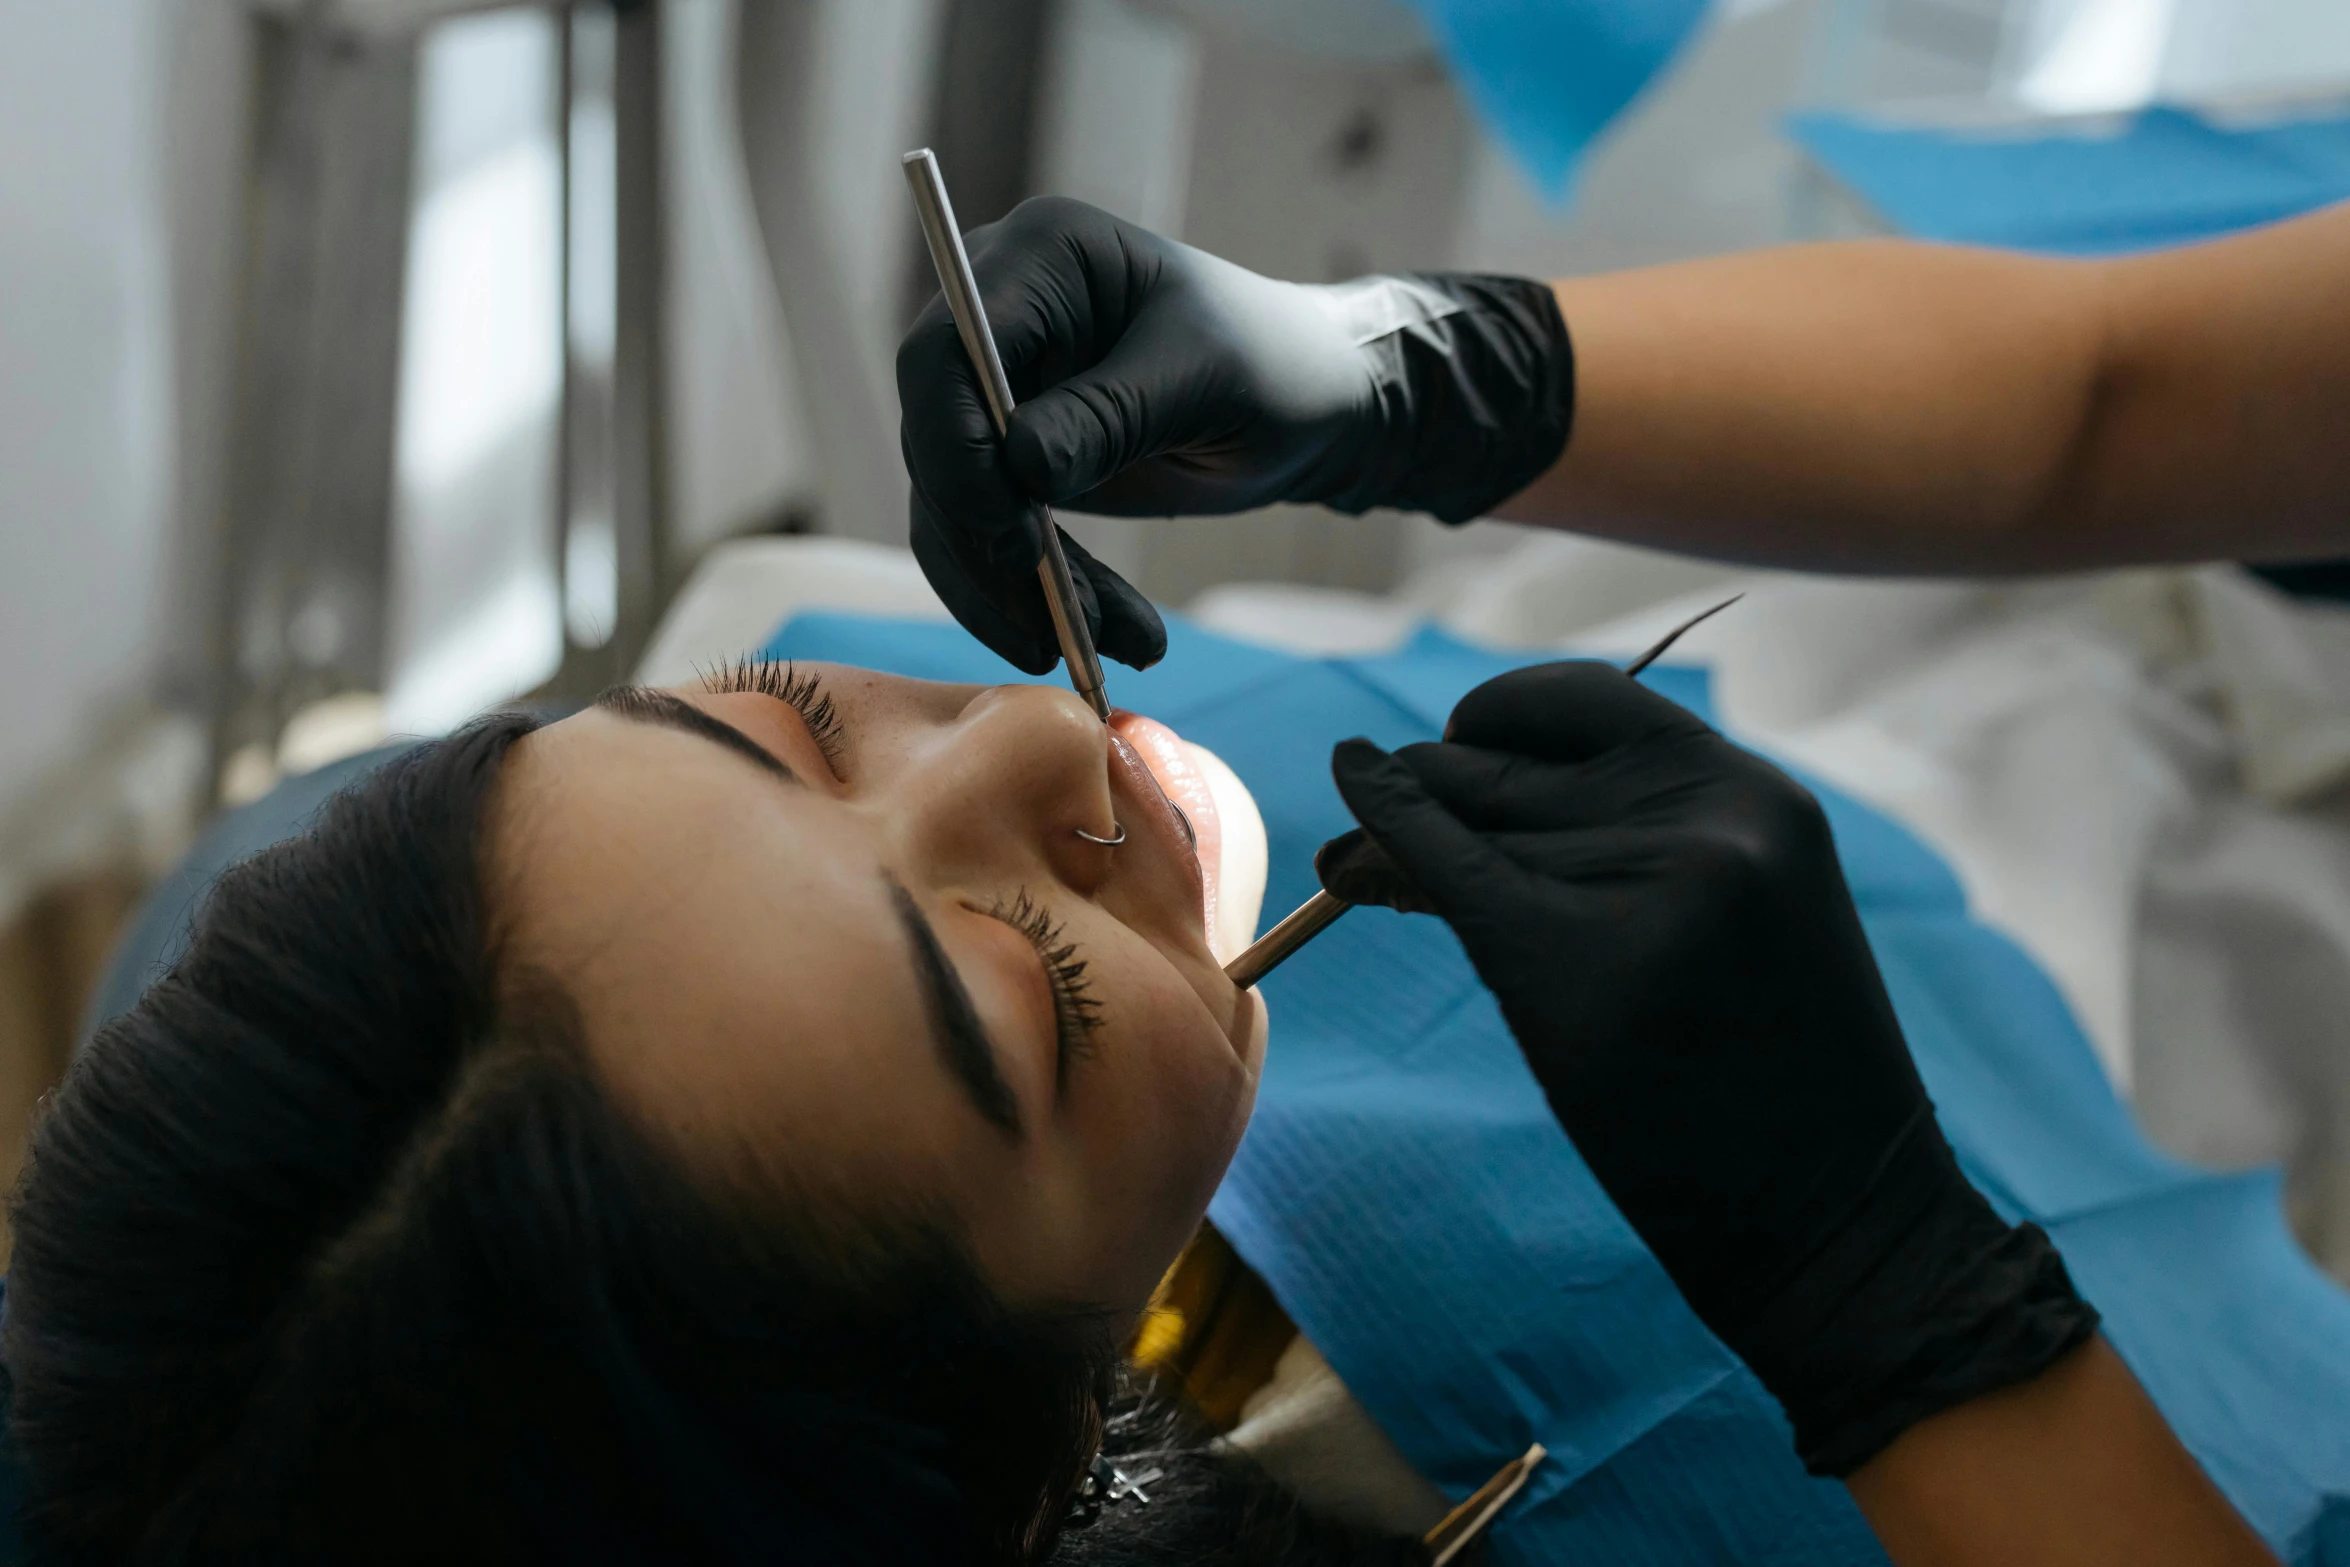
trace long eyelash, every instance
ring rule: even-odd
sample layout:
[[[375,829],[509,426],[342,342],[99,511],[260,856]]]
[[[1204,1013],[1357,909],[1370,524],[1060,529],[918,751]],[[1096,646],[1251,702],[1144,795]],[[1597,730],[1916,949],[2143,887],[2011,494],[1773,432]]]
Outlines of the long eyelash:
[[[1023,933],[1036,949],[1044,965],[1054,999],[1058,1039],[1065,1058],[1083,1058],[1091,1053],[1091,1037],[1103,1022],[1101,1001],[1091,994],[1087,960],[1078,956],[1078,945],[1064,940],[1063,927],[1023,889],[1009,904],[1000,902],[990,911],[993,916]]]
[[[743,657],[701,672],[701,684],[712,695],[755,691],[791,704],[799,713],[829,765],[837,772],[842,759],[842,724],[832,698],[826,693],[820,678],[812,672],[800,672],[793,662]]]

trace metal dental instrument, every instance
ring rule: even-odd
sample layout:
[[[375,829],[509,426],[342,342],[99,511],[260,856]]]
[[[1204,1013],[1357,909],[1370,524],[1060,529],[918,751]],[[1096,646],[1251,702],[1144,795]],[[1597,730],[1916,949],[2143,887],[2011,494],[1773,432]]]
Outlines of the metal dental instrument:
[[[1251,988],[1334,923],[1353,906],[1322,889],[1225,967],[1226,976],[1243,989]],[[1636,677],[1669,650],[1684,634],[1742,599],[1740,593],[1682,622],[1625,667],[1625,674]]]
[[[1354,906],[1320,889],[1309,900],[1263,936],[1226,967],[1227,976],[1242,989],[1252,988],[1274,969],[1305,946]]]
[[[1546,1447],[1536,1442],[1523,1456],[1510,1462],[1474,1494],[1438,1523],[1423,1539],[1432,1567],[1446,1567],[1485,1532],[1511,1500],[1523,1489],[1537,1466],[1547,1457]]]
[[[969,259],[934,152],[925,148],[904,155],[903,165],[943,293],[963,344],[979,376],[999,438],[1006,434],[1015,402],[983,308]],[[1110,715],[1101,667],[1050,507],[1040,506],[1044,552],[1038,570],[1065,665],[1076,691],[1106,724]]]

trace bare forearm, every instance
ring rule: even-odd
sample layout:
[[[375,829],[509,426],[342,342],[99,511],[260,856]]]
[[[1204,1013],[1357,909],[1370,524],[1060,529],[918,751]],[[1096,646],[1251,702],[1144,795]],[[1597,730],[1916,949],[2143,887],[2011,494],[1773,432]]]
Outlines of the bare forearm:
[[[1897,1567],[2275,1567],[2277,1561],[2185,1451],[2119,1357],[2099,1338],[2028,1384],[1975,1400],[1915,1426],[1849,1480],[1851,1492]]]
[[[2350,207],[2209,246],[2112,262],[2072,262],[1890,241],[1803,246],[1562,282],[1556,287],[1577,348],[1577,416],[1568,455],[1504,515],[1720,557],[1828,570],[1989,573],[2198,558],[2292,558],[2350,550],[2350,269]]]

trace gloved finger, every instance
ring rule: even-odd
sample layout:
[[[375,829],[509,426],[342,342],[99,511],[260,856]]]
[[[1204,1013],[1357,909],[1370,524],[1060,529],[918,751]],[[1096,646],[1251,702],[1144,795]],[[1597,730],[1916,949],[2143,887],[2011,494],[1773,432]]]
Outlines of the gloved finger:
[[[1151,454],[1165,436],[1170,400],[1147,382],[1128,379],[1136,367],[1121,363],[1114,350],[1112,359],[1044,391],[1016,409],[1005,441],[1007,466],[1023,490],[1062,505],[1096,489],[1134,463]]]
[[[1558,831],[1497,831],[1480,835],[1494,853],[1544,881],[1562,887],[1585,884],[1601,903],[1652,897],[1660,887],[1688,888],[1693,878],[1688,873],[1710,863],[1705,835],[1677,825]]]
[[[1139,670],[1150,667],[1164,657],[1168,643],[1164,622],[1155,606],[1118,573],[1093,557],[1064,528],[1059,536],[1085,606],[1098,653]]]
[[[1473,830],[1561,830],[1617,824],[1655,803],[1684,801],[1691,786],[1701,786],[1720,764],[1742,755],[1722,741],[1719,749],[1690,747],[1685,764],[1660,766],[1652,752],[1618,750],[1578,763],[1548,762],[1512,752],[1450,742],[1412,744],[1395,753],[1431,794]]]
[[[1119,450],[1171,404],[1155,384],[1171,361],[1133,349],[1133,331],[1165,263],[1167,244],[1157,236],[1074,199],[1046,197],[1025,201],[1008,216],[967,236],[974,272],[1016,403],[1006,434],[1006,478],[1020,493],[1048,503],[1066,503],[1126,464]],[[1196,342],[1176,363],[1200,358]]]
[[[1016,401],[1023,406],[1067,378],[1097,363],[1125,334],[1156,276],[1156,263],[1168,241],[1073,197],[1044,196],[1026,199],[1002,219],[970,231],[965,237],[975,279]]]
[[[1237,418],[1230,388],[1221,397],[1213,383],[1220,361],[1190,335],[1175,343],[1139,325],[1107,348],[1102,358],[1044,390],[1016,410],[1005,441],[1007,465],[1016,482],[1029,493],[1055,503],[1067,503],[1100,491],[1114,498],[1121,487],[1111,483],[1129,467],[1226,433]]]
[[[1617,748],[1664,735],[1711,732],[1696,716],[1604,662],[1577,660],[1532,666],[1503,674],[1475,688],[1458,702],[1446,727],[1446,740],[1558,762],[1579,762]]]
[[[1548,882],[1627,881],[1630,877],[1657,879],[1687,857],[1693,833],[1681,825],[1626,826],[1615,816],[1601,811],[1588,822],[1554,826],[1488,826],[1462,819],[1487,850]],[[1316,855],[1316,872],[1326,890],[1352,904],[1392,907],[1404,912],[1438,913],[1431,899],[1378,842],[1360,828],[1327,842]],[[1428,746],[1409,747],[1392,755],[1427,783],[1427,769],[1412,764],[1412,752],[1456,751],[1463,748]],[[1436,789],[1429,790],[1431,797],[1460,817]]]
[[[967,558],[978,554],[1000,565],[1033,563],[1042,547],[1035,504],[1013,486],[980,382],[942,297],[934,297],[901,342],[896,364],[901,407],[901,448],[912,488],[933,513],[939,532],[966,540],[957,553]]]
[[[1519,900],[1510,896],[1525,874],[1426,793],[1410,769],[1366,739],[1351,739],[1335,747],[1331,769],[1343,800],[1371,840],[1389,855],[1400,873],[1421,891],[1427,907],[1450,922],[1482,918]]]
[[[1347,903],[1360,906],[1382,906],[1408,913],[1437,914],[1438,909],[1387,853],[1360,827],[1327,842],[1316,853],[1315,868],[1323,889]]]
[[[982,643],[1017,668],[1031,675],[1048,674],[1060,660],[1059,645],[1033,563],[1007,566],[994,561],[978,540],[945,527],[917,492],[910,500],[909,545],[925,576],[955,619]]]
[[[959,623],[1000,656],[1030,675],[1049,674],[1061,660],[1061,649],[1035,564],[1000,564],[974,541],[945,527],[918,494],[910,502],[910,545],[928,580]],[[1165,626],[1154,606],[1113,570],[1096,560],[1063,529],[1060,535],[1078,597],[1098,652],[1139,669],[1165,656]]]

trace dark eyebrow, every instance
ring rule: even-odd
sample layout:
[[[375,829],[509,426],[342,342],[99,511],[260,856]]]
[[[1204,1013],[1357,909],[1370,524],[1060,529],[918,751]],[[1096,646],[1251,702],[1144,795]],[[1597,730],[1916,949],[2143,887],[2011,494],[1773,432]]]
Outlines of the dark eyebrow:
[[[785,781],[798,785],[803,781],[775,755],[735,727],[720,720],[667,691],[639,686],[619,686],[607,690],[597,697],[595,707],[634,721],[670,728],[709,741],[743,757]]]
[[[980,1115],[1014,1141],[1025,1138],[1017,1101],[1002,1077],[996,1057],[974,1005],[929,922],[909,892],[892,876],[887,881],[894,905],[913,949],[937,1048],[946,1067],[964,1089]]]

